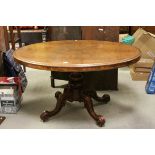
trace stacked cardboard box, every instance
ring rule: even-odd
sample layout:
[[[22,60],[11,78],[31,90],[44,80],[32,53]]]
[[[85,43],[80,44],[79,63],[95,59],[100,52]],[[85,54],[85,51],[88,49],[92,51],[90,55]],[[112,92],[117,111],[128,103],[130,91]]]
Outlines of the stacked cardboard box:
[[[141,58],[140,61],[139,61],[135,64],[131,66],[130,67],[130,72],[132,79],[132,80],[145,81],[147,80],[149,75],[154,62],[152,59],[147,59]]]
[[[132,35],[135,37],[135,42],[131,45],[140,49],[142,53],[142,56],[140,60],[135,64],[131,66],[130,67],[130,72],[132,79],[132,80],[145,81],[147,80],[149,75],[154,62],[155,48],[155,35],[152,34],[140,28]]]
[[[0,113],[16,113],[19,109],[21,107],[21,103],[22,95],[20,81],[19,77],[0,77]]]

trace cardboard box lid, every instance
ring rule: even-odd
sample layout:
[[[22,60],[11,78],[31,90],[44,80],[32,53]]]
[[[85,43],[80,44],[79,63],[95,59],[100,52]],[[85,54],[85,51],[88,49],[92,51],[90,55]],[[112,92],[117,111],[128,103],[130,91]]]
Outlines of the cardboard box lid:
[[[142,53],[142,57],[145,58],[151,58],[151,56],[146,53],[150,51],[155,54],[155,35],[150,33],[146,31],[141,28],[140,28],[132,35],[135,37],[135,41],[132,45],[140,49]]]

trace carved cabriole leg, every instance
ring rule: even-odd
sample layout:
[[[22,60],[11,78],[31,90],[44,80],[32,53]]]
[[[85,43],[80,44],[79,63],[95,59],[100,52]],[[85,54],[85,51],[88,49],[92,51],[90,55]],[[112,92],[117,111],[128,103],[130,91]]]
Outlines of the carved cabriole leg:
[[[46,111],[42,113],[40,117],[43,121],[47,121],[50,117],[56,115],[62,108],[65,105],[66,101],[70,101],[71,102],[75,101],[84,102],[84,105],[88,112],[91,116],[96,122],[100,127],[104,125],[105,121],[104,117],[101,115],[97,115],[94,110],[93,105],[92,98],[100,102],[108,103],[106,102],[110,101],[110,96],[106,94],[101,97],[98,96],[96,92],[97,91],[88,90],[84,89],[82,83],[83,85],[82,79],[83,81],[83,77],[81,73],[71,73],[70,75],[70,79],[68,84],[64,89],[63,95],[60,91],[56,92],[55,96],[57,100],[56,106],[54,110],[52,111]]]
[[[66,98],[65,94],[62,94],[62,93],[58,91],[58,92],[55,93],[55,96],[57,100],[56,106],[53,111],[44,111],[40,116],[40,117],[43,121],[43,122],[47,121],[50,117],[56,115],[62,108],[65,104],[66,100]]]
[[[103,102],[105,104],[110,101],[110,96],[107,94],[105,94],[101,97],[98,96],[95,90],[88,90],[84,93],[86,94],[93,98],[95,100],[99,102]]]
[[[84,96],[83,99],[85,107],[86,108],[88,112],[91,116],[96,122],[98,126],[102,127],[104,125],[105,121],[104,117],[101,115],[97,115],[94,110],[93,105],[93,103],[91,97],[87,96]]]

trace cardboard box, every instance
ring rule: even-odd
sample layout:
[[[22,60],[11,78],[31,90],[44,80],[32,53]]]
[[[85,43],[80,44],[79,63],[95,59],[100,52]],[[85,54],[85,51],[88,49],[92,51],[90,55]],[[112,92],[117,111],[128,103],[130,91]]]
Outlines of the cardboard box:
[[[151,72],[151,68],[141,67],[136,67],[132,69],[134,69],[134,72],[149,73]]]
[[[150,33],[146,31],[141,28],[139,28],[133,35],[135,38],[135,40],[133,44],[132,45],[140,49],[142,53],[142,58],[150,59],[152,57],[146,52],[151,52],[155,54],[155,35]]]
[[[0,113],[18,113],[16,112],[20,109],[21,105],[22,95],[21,89],[20,80],[18,77],[0,77]]]
[[[142,53],[142,58],[136,63],[131,66],[130,67],[130,73],[133,81],[134,80],[145,81],[147,80],[149,75],[151,71],[151,69],[154,63],[155,57],[155,35],[150,33],[146,31],[141,28],[139,28],[133,35],[135,38],[135,42],[131,45],[134,46],[140,49]]]
[[[141,58],[137,63],[133,64],[133,67],[138,68],[150,68],[151,69],[154,63],[155,62],[151,59],[147,59]]]
[[[130,69],[130,73],[132,80],[137,81],[147,81],[148,78],[150,73],[139,72],[135,72],[133,68],[131,66]]]
[[[141,58],[139,61],[131,66],[133,68],[134,72],[139,72],[150,73],[152,67],[154,63],[155,62],[151,59],[147,59]]]

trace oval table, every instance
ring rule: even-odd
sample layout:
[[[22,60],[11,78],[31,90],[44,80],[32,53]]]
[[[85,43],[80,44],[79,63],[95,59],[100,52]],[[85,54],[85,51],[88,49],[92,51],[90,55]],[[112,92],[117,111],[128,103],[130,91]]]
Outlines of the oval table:
[[[56,115],[60,111],[67,101],[73,102],[74,101],[84,102],[84,106],[93,119],[94,119],[99,126],[103,126],[105,122],[105,118],[101,115],[96,114],[94,110],[93,105],[92,98],[102,103],[106,103],[111,100],[109,94],[104,94],[101,98],[97,95],[96,91],[92,90],[88,90],[83,87],[83,77],[82,72],[95,71],[107,70],[122,67],[127,66],[136,62],[140,59],[141,54],[140,50],[134,47],[120,43],[110,42],[105,41],[85,40],[67,40],[65,41],[54,41],[29,45],[24,47],[20,48],[14,52],[14,59],[19,63],[28,67],[44,70],[66,72],[72,72],[69,76],[69,81],[68,85],[64,88],[64,92],[62,93],[58,91],[55,94],[57,101],[55,109],[52,111],[45,111],[39,116],[43,121],[47,121],[50,117]]]

